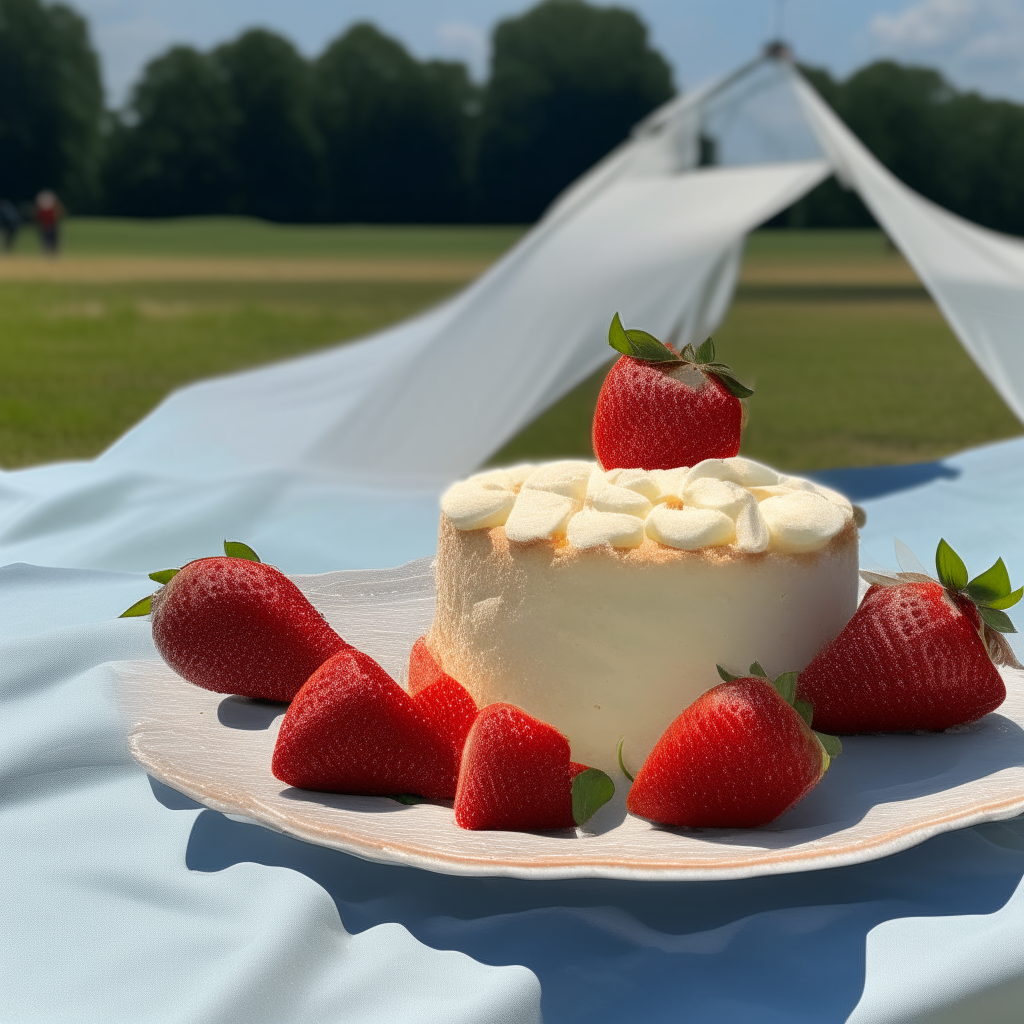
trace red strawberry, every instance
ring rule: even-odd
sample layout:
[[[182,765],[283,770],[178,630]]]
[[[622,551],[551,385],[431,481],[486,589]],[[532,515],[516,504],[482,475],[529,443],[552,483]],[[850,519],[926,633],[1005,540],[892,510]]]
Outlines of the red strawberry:
[[[799,676],[799,694],[814,705],[816,722],[829,731],[843,733],[941,730],[977,719],[997,708],[1005,698],[1005,686],[993,663],[1017,663],[1001,633],[1014,630],[1003,610],[1019,600],[1024,588],[1013,593],[1002,560],[970,583],[962,561],[943,539],[935,557],[941,583],[919,573],[889,575],[862,574],[872,584],[857,611],[837,637],[823,648]]]
[[[779,691],[795,692],[796,673],[786,673],[773,684],[760,676],[733,678],[704,693],[669,725],[637,774],[626,802],[631,813],[668,825],[707,828],[748,828],[766,825],[798,802],[817,784],[831,761],[822,742],[828,743],[837,754],[840,748],[833,737],[818,737],[802,716],[810,709],[795,709]]]
[[[455,822],[465,829],[538,830],[569,828],[585,822],[615,791],[606,773],[571,762],[569,742],[559,731],[510,704],[498,703],[482,708],[469,734],[463,754],[455,802]]]
[[[329,657],[348,646],[292,582],[277,569],[260,562],[252,550],[235,542],[225,542],[225,551],[240,551],[244,557],[210,557],[191,562],[179,570],[165,570],[150,576],[165,585],[163,589],[133,606],[124,615],[142,615],[152,610],[152,632],[157,649],[169,666],[188,681],[212,691],[289,702],[313,671]]]
[[[274,776],[294,787],[332,792],[374,795],[416,794],[423,797],[444,799],[454,797],[459,768],[458,757],[446,739],[436,734],[411,697],[370,657],[352,647],[333,656],[313,673],[292,702],[282,722],[271,764]]]
[[[457,757],[461,757],[466,738],[478,712],[476,704],[464,687],[440,668],[425,643],[425,637],[420,637],[413,646],[409,666],[409,689],[419,710],[438,734],[442,736],[452,745]]]
[[[427,645],[425,635],[415,641],[411,651],[409,666],[409,692],[414,696],[431,685],[446,678],[450,678],[437,661]]]
[[[739,382],[726,365],[715,362],[714,342],[709,337],[695,352],[689,344],[678,354],[644,331],[623,329],[616,313],[609,332],[609,344],[623,355],[608,373],[597,400],[592,429],[593,450],[604,469],[621,468],[666,469],[693,465],[708,458],[726,458],[738,455],[743,419],[741,400],[754,392]]]

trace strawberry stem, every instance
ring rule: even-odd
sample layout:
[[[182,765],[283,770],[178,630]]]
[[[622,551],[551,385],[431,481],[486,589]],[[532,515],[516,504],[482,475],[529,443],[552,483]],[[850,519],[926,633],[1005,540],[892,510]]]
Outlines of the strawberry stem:
[[[615,313],[609,329],[608,342],[611,347],[622,354],[641,361],[668,366],[693,365],[708,377],[713,377],[733,396],[739,399],[750,397],[755,392],[739,380],[729,366],[716,360],[714,340],[710,337],[696,350],[688,343],[678,355],[668,346],[647,332],[637,329],[624,329],[618,313]]]
[[[224,550],[226,556],[244,559],[257,562],[261,561],[255,551],[244,542],[224,540]],[[119,617],[140,617],[151,613],[154,594],[141,599],[123,612]],[[148,574],[150,579],[162,585],[166,585],[181,569],[175,568],[169,568]]]
[[[626,768],[623,761],[622,752],[624,737],[620,736],[617,749],[617,757],[620,770],[625,777],[632,783],[634,780],[634,775],[629,772]]]

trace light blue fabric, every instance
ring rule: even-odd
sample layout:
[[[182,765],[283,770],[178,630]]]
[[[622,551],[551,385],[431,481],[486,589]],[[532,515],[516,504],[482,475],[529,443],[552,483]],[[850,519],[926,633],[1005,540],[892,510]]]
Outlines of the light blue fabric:
[[[886,860],[831,871],[720,883],[525,882],[505,879],[464,879],[371,864],[225,818],[148,779],[129,757],[103,662],[153,656],[147,621],[112,618],[151,586],[142,573],[214,550],[226,533],[250,541],[266,557],[292,572],[400,562],[432,551],[437,495],[354,492],[325,479],[240,477],[194,485],[152,477],[101,477],[90,467],[72,465],[0,476],[0,556],[38,563],[0,569],[0,660],[3,742],[0,746],[0,863],[4,864],[0,1018],[6,1021],[532,1021],[542,1007],[545,1021],[887,1021],[919,1019],[933,1010],[968,1014],[972,995],[1024,979],[1024,823],[991,824],[946,835]],[[868,508],[864,553],[892,566],[891,537],[898,534],[928,565],[939,535],[947,537],[976,572],[1002,554],[1016,583],[1024,577],[1024,439],[921,467],[822,474]]]

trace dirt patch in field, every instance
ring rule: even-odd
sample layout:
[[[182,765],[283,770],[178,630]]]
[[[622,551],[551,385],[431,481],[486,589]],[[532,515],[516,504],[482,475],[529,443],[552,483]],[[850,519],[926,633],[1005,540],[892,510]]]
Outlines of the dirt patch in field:
[[[460,283],[473,279],[489,266],[489,261],[458,259],[285,259],[175,257],[56,257],[13,256],[0,259],[0,281],[23,282],[113,283],[138,281],[311,282],[417,282]]]
[[[749,258],[743,264],[740,280],[742,284],[757,285],[795,285],[836,286],[849,285],[887,287],[904,287],[918,284],[919,280],[911,267],[901,258],[870,261],[822,261],[813,264]]]

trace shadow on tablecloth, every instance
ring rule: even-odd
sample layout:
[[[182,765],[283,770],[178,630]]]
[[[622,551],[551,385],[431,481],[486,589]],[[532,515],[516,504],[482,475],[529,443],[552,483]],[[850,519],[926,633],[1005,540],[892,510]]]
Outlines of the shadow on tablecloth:
[[[304,874],[329,892],[348,931],[354,934],[386,922],[398,922],[424,943],[436,949],[455,949],[491,966],[521,964],[533,970],[542,982],[544,1019],[550,1024],[603,1021],[675,1022],[684,1019],[747,1022],[846,1021],[864,990],[867,932],[883,922],[899,918],[993,914],[1009,900],[1024,875],[1024,825],[996,825],[952,833],[881,861],[825,871],[715,883],[640,883],[605,880],[531,881],[497,878],[463,878],[370,863],[204,810],[193,824],[185,859],[190,870],[215,873],[245,862],[289,868]],[[153,791],[164,806],[183,809],[199,805],[153,781]]]

